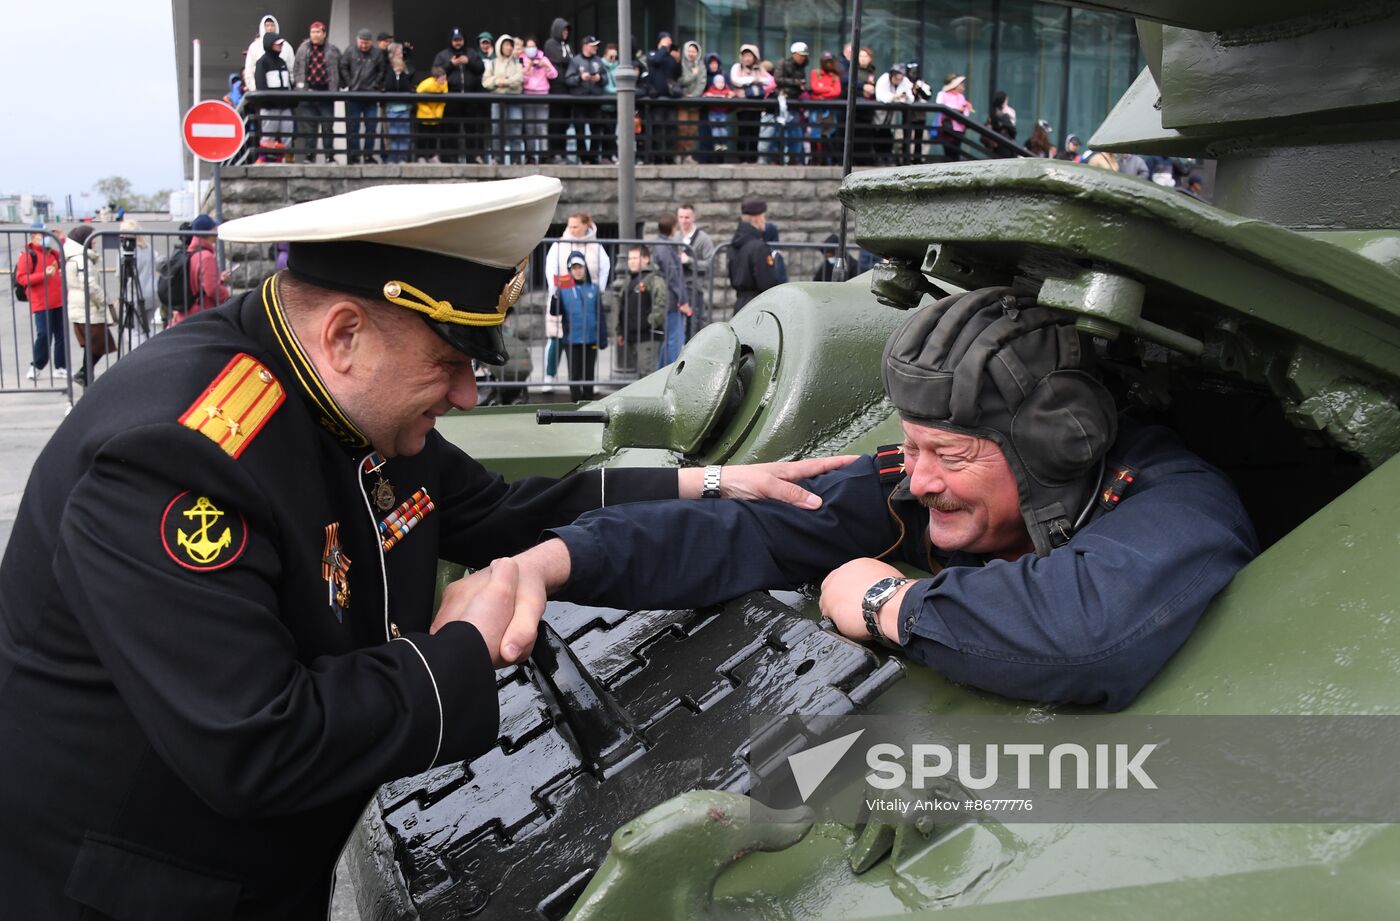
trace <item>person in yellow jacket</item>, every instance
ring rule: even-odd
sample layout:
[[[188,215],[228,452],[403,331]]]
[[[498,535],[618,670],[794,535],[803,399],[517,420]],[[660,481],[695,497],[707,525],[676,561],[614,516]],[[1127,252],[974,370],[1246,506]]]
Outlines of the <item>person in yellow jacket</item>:
[[[417,104],[416,114],[421,138],[420,150],[425,153],[430,150],[434,151],[430,160],[420,155],[417,162],[441,162],[436,152],[439,147],[444,129],[443,120],[446,105],[445,101],[424,101]],[[446,94],[448,88],[445,68],[435,65],[431,70],[431,75],[417,85],[416,92],[421,93]]]

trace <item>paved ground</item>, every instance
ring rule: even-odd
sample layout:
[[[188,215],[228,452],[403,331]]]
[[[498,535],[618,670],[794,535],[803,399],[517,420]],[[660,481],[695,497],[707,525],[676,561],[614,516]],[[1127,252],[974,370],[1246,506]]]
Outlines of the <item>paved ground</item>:
[[[18,393],[0,393],[0,554],[11,538],[22,539],[22,535],[13,535],[13,527],[23,490],[40,452],[62,420],[69,404],[65,393],[22,392]],[[360,917],[346,870],[342,864],[337,880],[331,915],[332,921],[359,921]]]

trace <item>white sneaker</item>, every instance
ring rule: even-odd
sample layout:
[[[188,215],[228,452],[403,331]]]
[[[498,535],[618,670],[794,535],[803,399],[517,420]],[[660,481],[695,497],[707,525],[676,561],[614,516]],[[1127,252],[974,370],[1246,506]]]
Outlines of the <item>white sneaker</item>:
[[[52,370],[53,378],[57,380],[67,380],[69,375],[67,369],[57,367]]]
[[[557,384],[557,375],[547,375],[545,378],[545,386],[540,388],[540,393],[553,393],[555,390],[555,384]]]
[[[38,380],[40,372],[35,366],[31,364],[26,375],[26,379],[32,382]]]

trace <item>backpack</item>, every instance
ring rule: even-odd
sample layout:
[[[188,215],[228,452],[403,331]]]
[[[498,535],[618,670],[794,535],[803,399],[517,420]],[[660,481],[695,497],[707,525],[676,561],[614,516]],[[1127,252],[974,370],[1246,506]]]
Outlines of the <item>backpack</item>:
[[[161,262],[158,268],[156,291],[160,303],[170,309],[179,310],[187,309],[192,302],[189,269],[190,253],[186,250],[181,250]]]
[[[18,280],[18,272],[12,273],[13,287],[13,295],[15,300],[21,302],[28,302],[27,286]],[[25,251],[21,253],[21,257],[25,255],[29,255],[32,263],[36,263],[37,259],[26,247]],[[31,273],[35,270],[31,267],[30,271]],[[18,266],[18,259],[15,265]]]

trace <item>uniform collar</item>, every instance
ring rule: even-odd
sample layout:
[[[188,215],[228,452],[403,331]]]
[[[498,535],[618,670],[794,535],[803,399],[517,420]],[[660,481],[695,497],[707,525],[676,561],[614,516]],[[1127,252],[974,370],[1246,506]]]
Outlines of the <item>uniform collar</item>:
[[[290,390],[300,395],[308,409],[322,427],[349,453],[359,454],[370,447],[370,440],[350,419],[348,415],[332,396],[298,340],[278,298],[276,274],[264,279],[259,296],[250,298],[245,309],[250,310],[249,327],[264,344],[278,368],[280,379],[286,381]]]

